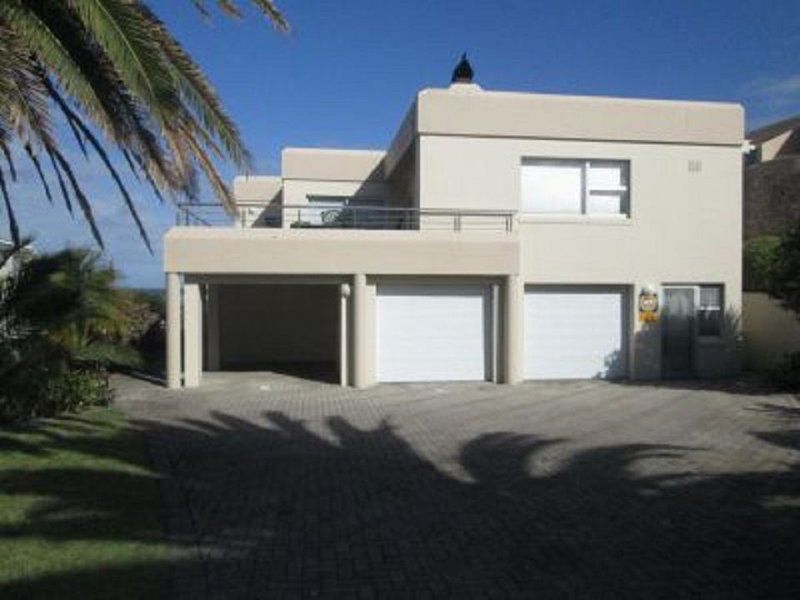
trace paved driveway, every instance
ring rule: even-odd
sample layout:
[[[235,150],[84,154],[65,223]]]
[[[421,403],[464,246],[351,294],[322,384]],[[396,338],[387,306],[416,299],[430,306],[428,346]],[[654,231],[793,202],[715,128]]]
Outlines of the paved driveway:
[[[120,404],[149,434],[157,466],[167,475],[165,487],[178,566],[174,590],[179,597],[490,597],[685,598],[800,597],[800,403],[785,395],[761,395],[747,386],[647,386],[599,382],[529,383],[513,388],[488,384],[390,385],[362,392],[275,375],[216,374],[200,390],[171,392],[129,380],[120,381]]]

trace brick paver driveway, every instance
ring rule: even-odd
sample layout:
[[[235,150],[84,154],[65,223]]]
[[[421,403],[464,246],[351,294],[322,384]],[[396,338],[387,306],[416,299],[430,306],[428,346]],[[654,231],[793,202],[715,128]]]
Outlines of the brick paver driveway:
[[[530,383],[513,388],[486,384],[396,385],[356,391],[274,375],[220,374],[206,377],[204,389],[172,392],[126,380],[121,382],[120,404],[149,433],[155,462],[167,477],[165,489],[177,565],[174,592],[180,597],[497,597],[680,598],[800,597],[800,405],[788,395],[761,395],[746,387],[652,386],[598,382]]]

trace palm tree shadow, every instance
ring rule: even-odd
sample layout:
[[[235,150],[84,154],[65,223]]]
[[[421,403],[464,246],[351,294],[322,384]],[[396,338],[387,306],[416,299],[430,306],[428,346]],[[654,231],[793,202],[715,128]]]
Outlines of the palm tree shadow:
[[[796,564],[800,543],[800,493],[798,464],[781,471],[710,475],[641,467],[692,455],[695,449],[644,443],[596,447],[560,453],[567,440],[505,432],[487,433],[466,442],[452,461],[453,468],[417,448],[387,421],[365,430],[338,416],[313,425],[279,412],[266,412],[261,420],[246,420],[219,411],[206,420],[172,422],[136,421],[127,432],[101,446],[81,436],[51,440],[76,452],[121,457],[120,448],[142,433],[150,440],[155,460],[154,468],[165,499],[174,573],[172,594],[230,597],[264,597],[284,593],[322,597],[363,593],[424,595],[618,597],[799,597],[800,577]],[[130,503],[120,500],[153,482],[153,476],[132,471],[122,474],[73,469],[39,474],[4,472],[0,484],[5,494],[42,494],[50,499],[18,529],[0,528],[0,537],[34,537],[55,542],[100,540],[115,536],[147,543],[159,533],[130,526]],[[72,571],[0,585],[0,597],[109,597],[108,577],[123,583],[162,569],[162,564],[133,564]],[[771,445],[800,450],[797,430],[752,433]],[[105,477],[111,494],[88,494],[94,477]],[[88,529],[82,512],[102,521]]]

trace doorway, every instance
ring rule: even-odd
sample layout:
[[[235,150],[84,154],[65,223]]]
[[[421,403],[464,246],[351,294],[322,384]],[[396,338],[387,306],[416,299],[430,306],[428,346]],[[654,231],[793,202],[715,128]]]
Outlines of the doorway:
[[[664,306],[662,312],[662,375],[666,378],[690,377],[694,375],[695,333],[695,288],[687,286],[664,287]]]

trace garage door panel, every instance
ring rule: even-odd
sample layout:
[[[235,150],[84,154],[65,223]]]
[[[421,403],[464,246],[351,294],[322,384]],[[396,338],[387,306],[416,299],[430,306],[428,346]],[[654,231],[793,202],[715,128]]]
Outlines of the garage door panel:
[[[532,288],[526,291],[525,302],[525,376],[530,379],[609,378],[624,377],[627,372],[624,332],[625,314],[625,295],[622,289],[597,289],[577,288],[572,290],[563,288],[553,289]]]
[[[488,297],[484,286],[410,285],[384,285],[378,287],[376,312],[377,356],[377,373],[379,381],[437,381],[484,380],[487,374],[487,330]]]

